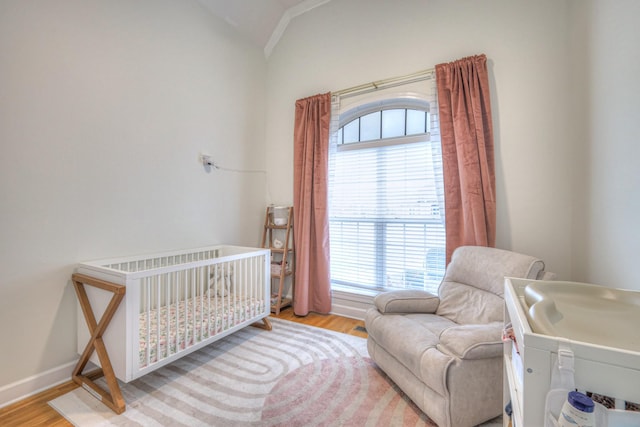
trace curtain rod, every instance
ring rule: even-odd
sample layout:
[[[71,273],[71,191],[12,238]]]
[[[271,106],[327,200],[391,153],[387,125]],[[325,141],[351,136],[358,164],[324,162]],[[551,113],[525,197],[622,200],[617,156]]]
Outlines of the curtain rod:
[[[435,68],[428,69],[408,75],[397,77],[376,81],[333,92],[331,96],[349,97],[378,90],[429,79],[434,77]]]

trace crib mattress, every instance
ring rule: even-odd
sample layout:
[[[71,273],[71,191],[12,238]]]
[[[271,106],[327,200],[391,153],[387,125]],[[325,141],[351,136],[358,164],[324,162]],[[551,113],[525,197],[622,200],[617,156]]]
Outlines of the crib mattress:
[[[193,298],[156,309],[143,312],[139,315],[139,367],[144,368],[208,338],[233,327],[264,312],[265,308],[265,301],[258,299],[231,294],[224,297],[214,296]]]

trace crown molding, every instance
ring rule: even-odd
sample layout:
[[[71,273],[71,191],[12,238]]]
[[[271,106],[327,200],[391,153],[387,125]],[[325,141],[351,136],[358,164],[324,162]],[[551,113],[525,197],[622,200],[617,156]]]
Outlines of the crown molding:
[[[331,0],[306,0],[286,10],[275,28],[264,49],[265,58],[269,58],[273,50],[285,32],[288,25],[292,19],[328,2]]]

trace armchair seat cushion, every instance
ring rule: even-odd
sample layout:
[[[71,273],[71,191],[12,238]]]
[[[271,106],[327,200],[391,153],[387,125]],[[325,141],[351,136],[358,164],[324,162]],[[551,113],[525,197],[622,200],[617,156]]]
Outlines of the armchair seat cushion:
[[[440,335],[438,349],[442,352],[458,358],[467,360],[499,357],[503,354],[502,332],[504,325],[498,321],[490,324],[480,324],[456,326],[451,327],[443,331]]]

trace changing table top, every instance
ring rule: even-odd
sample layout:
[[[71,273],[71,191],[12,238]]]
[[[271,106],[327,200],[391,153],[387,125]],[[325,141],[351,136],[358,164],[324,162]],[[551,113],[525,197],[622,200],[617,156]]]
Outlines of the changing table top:
[[[575,282],[549,281],[532,281],[521,288],[523,292],[519,299],[533,332],[608,347],[628,350],[640,353],[640,292],[636,291],[611,288],[597,285]]]

